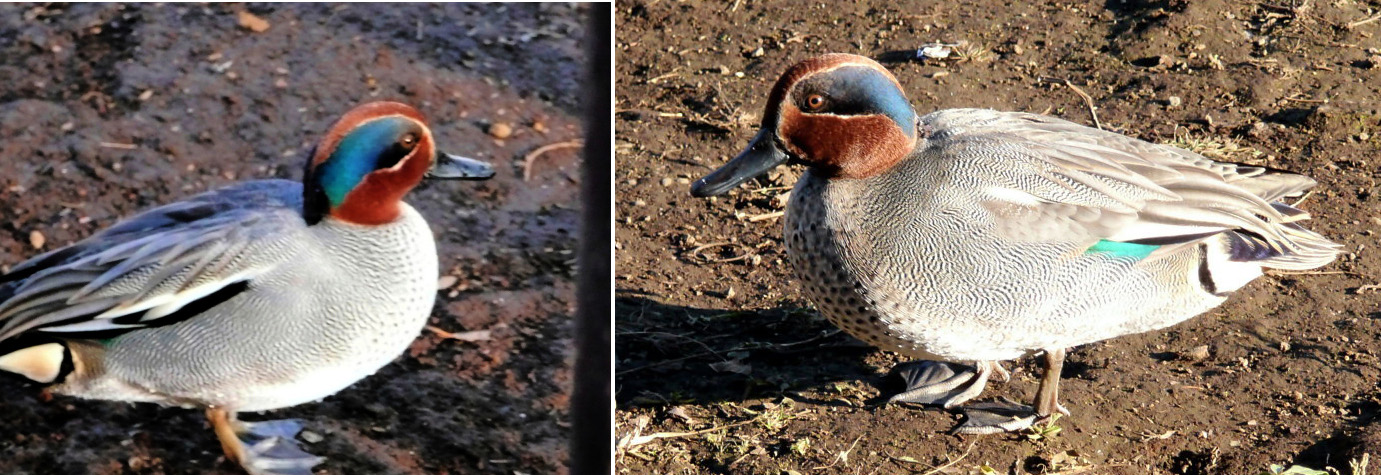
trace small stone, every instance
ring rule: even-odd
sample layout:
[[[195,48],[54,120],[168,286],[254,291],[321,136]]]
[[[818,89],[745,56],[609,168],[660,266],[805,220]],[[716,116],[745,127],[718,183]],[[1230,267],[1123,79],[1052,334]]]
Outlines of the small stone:
[[[29,235],[29,241],[32,247],[37,250],[43,248],[46,242],[46,238],[43,233],[37,230],[33,230]]]
[[[511,136],[513,131],[512,126],[504,122],[497,122],[490,125],[487,132],[493,137],[499,139],[505,139]]]
[[[285,89],[288,87],[288,83],[286,79],[282,78],[278,78],[275,82],[275,87],[279,89]]]
[[[271,27],[269,22],[253,14],[246,11],[242,11],[238,13],[238,23],[240,27],[244,28],[256,33],[261,33],[268,30]]]
[[[670,177],[665,177],[660,180],[660,184],[664,187],[668,187],[675,183],[675,179]]]
[[[142,92],[138,97],[138,101],[146,101],[151,98],[154,92],[151,88]]]
[[[442,290],[450,288],[456,285],[459,281],[458,277],[450,275],[446,275],[438,278],[438,289]]]
[[[1171,108],[1178,107],[1182,104],[1182,99],[1177,96],[1171,96],[1166,100],[1166,105]]]
[[[758,46],[755,50],[751,52],[750,56],[753,58],[761,57],[765,54],[764,49],[760,46]]]
[[[1210,356],[1209,347],[1206,345],[1201,345],[1179,353],[1178,355],[1179,359],[1190,362],[1199,362],[1205,360]]]
[[[304,441],[310,444],[314,444],[323,441],[324,437],[321,435],[311,431],[303,430],[305,431],[300,432],[299,437]]]

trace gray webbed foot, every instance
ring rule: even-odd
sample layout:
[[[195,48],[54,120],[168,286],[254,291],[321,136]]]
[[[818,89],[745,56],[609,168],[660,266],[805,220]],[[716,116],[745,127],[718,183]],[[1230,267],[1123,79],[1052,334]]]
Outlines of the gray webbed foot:
[[[965,416],[965,420],[959,425],[952,429],[950,433],[959,434],[984,435],[1020,431],[1032,427],[1039,417],[1035,408],[1004,399],[997,401],[976,403],[965,406],[959,409]]]
[[[907,384],[904,391],[889,398],[890,403],[904,402],[935,405],[951,408],[980,395],[990,376],[995,372],[1006,378],[1008,373],[994,362],[978,362],[975,366],[953,363],[923,360],[899,364],[892,370]]]
[[[1042,360],[1043,372],[1034,407],[1017,403],[1004,399],[998,401],[972,404],[960,409],[966,416],[965,421],[951,431],[956,434],[989,434],[1020,431],[1031,427],[1039,421],[1046,420],[1059,414],[1070,415],[1069,411],[1058,402],[1058,386],[1065,355],[1064,349],[1046,350]]]
[[[314,456],[304,451],[295,437],[304,426],[299,420],[281,420],[257,422],[245,422],[237,420],[233,414],[220,409],[208,409],[207,414],[228,458],[239,464],[251,475],[313,475],[312,468],[324,461],[323,457]]]
[[[303,450],[300,444],[295,438],[304,426],[300,420],[276,420],[259,422],[240,422],[243,431],[238,434],[246,449],[246,458],[242,464],[252,475],[313,475],[312,467],[324,461],[324,457],[315,456]]]

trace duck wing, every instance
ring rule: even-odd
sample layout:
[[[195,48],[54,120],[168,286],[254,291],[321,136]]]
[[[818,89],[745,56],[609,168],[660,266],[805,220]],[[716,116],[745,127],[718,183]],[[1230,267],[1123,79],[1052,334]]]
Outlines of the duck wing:
[[[137,214],[82,241],[30,259],[0,277],[0,342],[32,331],[73,338],[111,338],[132,330],[172,324],[189,319],[254,286],[254,278],[288,261],[293,252],[265,252],[269,250],[281,251],[307,228],[301,214],[301,184],[284,180],[259,180],[213,191]]]
[[[984,207],[999,216],[999,231],[1014,239],[1030,241],[1074,240],[1086,243],[1092,252],[1128,253],[1145,257],[1163,254],[1222,233],[1232,233],[1234,259],[1287,269],[1311,269],[1331,262],[1341,246],[1295,224],[1310,215],[1279,200],[1299,194],[1316,184],[1309,177],[1260,167],[1218,162],[1186,150],[1148,142],[1037,114],[962,109],[936,112],[922,119],[922,124],[931,128],[929,140],[949,153],[991,157],[999,153],[1003,161],[990,172],[997,177],[981,199]]]

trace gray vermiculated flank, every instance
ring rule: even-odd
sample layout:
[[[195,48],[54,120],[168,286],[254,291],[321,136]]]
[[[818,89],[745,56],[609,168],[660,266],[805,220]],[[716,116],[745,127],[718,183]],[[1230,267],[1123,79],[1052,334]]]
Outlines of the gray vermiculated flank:
[[[784,223],[789,258],[811,301],[837,326],[870,343],[918,358],[957,361],[1005,360],[1043,349],[1067,347],[1170,326],[1219,305],[1225,296],[1207,290],[1198,270],[1246,234],[1217,232],[1184,245],[1166,246],[1167,254],[1144,260],[1083,251],[1101,238],[1131,224],[1185,224],[1213,229],[1246,229],[1260,236],[1256,244],[1276,251],[1248,267],[1235,262],[1208,268],[1209,276],[1259,275],[1260,267],[1313,268],[1330,262],[1339,248],[1319,235],[1282,222],[1270,201],[1302,191],[1315,182],[1294,174],[1266,174],[1264,169],[1214,162],[1195,154],[1041,116],[970,109],[941,111],[921,118],[932,134],[914,153],[889,171],[863,179],[825,179],[807,170],[793,190]],[[1024,206],[992,199],[988,189],[1018,190],[1043,202]]]
[[[434,302],[437,261],[433,237],[423,218],[405,203],[399,221],[381,226],[358,226],[329,219],[309,228],[301,218],[301,183],[283,180],[261,180],[227,187],[138,215],[76,245],[85,249],[64,263],[30,277],[31,282],[92,267],[107,253],[142,262],[82,298],[108,309],[138,293],[157,295],[245,273],[252,275],[246,290],[200,314],[179,323],[131,331],[99,344],[78,342],[71,345],[79,365],[65,383],[54,388],[57,392],[89,398],[225,407],[234,411],[257,411],[289,406],[325,397],[378,370],[404,350],[420,331]],[[13,328],[53,316],[48,312],[0,321],[0,328]],[[192,226],[178,224],[178,212],[198,218]],[[140,254],[138,248],[167,251],[166,257]]]

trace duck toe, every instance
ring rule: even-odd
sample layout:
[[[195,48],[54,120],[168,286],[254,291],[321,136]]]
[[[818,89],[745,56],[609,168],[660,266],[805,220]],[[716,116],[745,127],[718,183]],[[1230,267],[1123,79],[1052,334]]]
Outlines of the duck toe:
[[[963,364],[935,361],[914,361],[897,365],[891,372],[902,378],[906,386],[904,391],[891,397],[888,401],[892,403],[904,402],[920,404],[937,405],[950,408],[976,397],[984,389],[990,372],[982,370],[984,366],[977,367]]]
[[[956,434],[981,435],[1020,431],[1027,429],[1033,426],[1039,418],[1037,411],[1033,407],[1005,400],[970,404],[960,409],[965,416],[965,420],[950,432]]]
[[[256,422],[238,421],[237,433],[243,438],[246,436],[250,436],[262,439],[277,437],[288,439],[296,437],[304,427],[304,423],[299,419],[284,419]]]
[[[303,422],[294,419],[253,422],[240,421],[233,413],[221,408],[207,408],[207,416],[222,445],[228,459],[237,463],[251,475],[312,475],[312,467],[326,460],[303,450],[295,437],[303,429]]]
[[[252,475],[313,475],[312,468],[324,461],[324,457],[315,456],[303,450],[300,445],[295,439],[276,436],[271,436],[257,441],[245,447],[245,459],[240,464]]]

